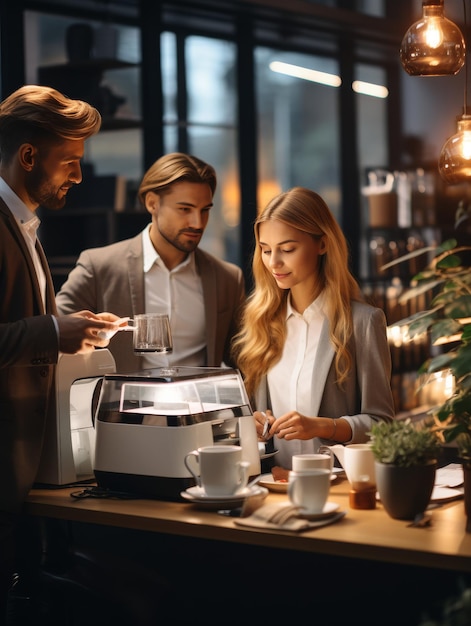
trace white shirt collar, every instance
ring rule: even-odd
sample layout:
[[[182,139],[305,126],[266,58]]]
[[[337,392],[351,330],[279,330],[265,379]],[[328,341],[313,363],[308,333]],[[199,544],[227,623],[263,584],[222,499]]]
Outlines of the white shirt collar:
[[[144,273],[147,273],[152,267],[161,257],[155,249],[150,238],[150,224],[142,231],[143,253],[143,267]],[[195,267],[194,257],[194,253],[190,253],[186,259],[176,267],[180,268],[191,263],[191,267]]]
[[[305,310],[302,315],[297,312],[293,307],[291,303],[291,293],[288,298],[287,303],[286,319],[293,315],[299,316],[304,318],[308,321],[320,315],[324,315],[325,299],[325,291],[322,291],[319,295]]]
[[[3,199],[19,224],[22,225],[34,220],[30,224],[37,224],[36,229],[39,225],[40,221],[36,214],[30,210],[14,191],[11,188],[5,181],[4,179],[0,177],[0,195]]]

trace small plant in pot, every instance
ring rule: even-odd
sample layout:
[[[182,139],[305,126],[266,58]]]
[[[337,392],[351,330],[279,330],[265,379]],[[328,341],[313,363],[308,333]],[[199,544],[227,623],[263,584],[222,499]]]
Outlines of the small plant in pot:
[[[423,513],[429,504],[434,485],[437,462],[441,447],[440,441],[434,432],[428,428],[418,428],[408,419],[389,422],[379,422],[373,426],[370,433],[371,439],[371,447],[375,460],[376,482],[380,499],[387,513],[395,519],[412,520],[419,514]]]

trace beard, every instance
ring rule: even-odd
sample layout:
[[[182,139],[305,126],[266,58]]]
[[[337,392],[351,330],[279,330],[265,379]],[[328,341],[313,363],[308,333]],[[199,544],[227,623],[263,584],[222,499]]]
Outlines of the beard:
[[[48,182],[48,178],[41,165],[37,165],[31,172],[25,181],[25,188],[30,198],[37,204],[45,208],[55,210],[63,208],[66,200],[66,195],[59,197],[58,194],[61,187],[55,187]]]
[[[182,241],[180,238],[181,233],[185,231],[180,231],[175,235],[171,235],[166,233],[158,226],[159,233],[162,237],[164,239],[173,246],[180,251],[185,253],[189,253],[194,251],[198,247],[199,241],[194,240]],[[196,231],[200,234],[200,231]]]

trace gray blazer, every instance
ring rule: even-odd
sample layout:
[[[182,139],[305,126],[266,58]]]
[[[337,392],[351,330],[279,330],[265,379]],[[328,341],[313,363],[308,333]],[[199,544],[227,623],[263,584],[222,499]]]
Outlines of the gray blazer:
[[[352,306],[354,332],[350,344],[353,356],[353,366],[342,390],[335,383],[334,348],[329,339],[328,319],[325,321],[321,333],[313,374],[309,416],[319,416],[335,418],[343,417],[350,423],[352,430],[352,439],[348,443],[361,443],[370,439],[367,434],[373,423],[379,420],[391,420],[395,413],[391,385],[391,356],[386,333],[386,319],[382,310],[364,303],[354,302]],[[265,376],[255,395],[256,408],[260,410],[271,408],[266,377]],[[315,448],[323,444],[332,445],[334,441],[317,439]],[[284,443],[293,443],[293,453],[297,453],[297,441]],[[276,448],[276,436],[274,442]]]
[[[145,299],[142,236],[141,232],[135,237],[106,246],[83,251],[66,281],[56,296],[56,306],[62,315],[86,309],[96,312],[108,311],[122,317],[145,313]],[[230,342],[238,327],[240,314],[245,297],[245,285],[242,270],[235,265],[221,260],[200,249],[195,250],[196,267],[201,277],[206,318],[206,339],[207,345],[206,366],[220,366],[223,361],[230,366]],[[117,334],[110,340],[109,349],[115,359],[118,373],[126,373],[142,369],[142,358],[134,355],[132,347],[132,333],[122,332]]]

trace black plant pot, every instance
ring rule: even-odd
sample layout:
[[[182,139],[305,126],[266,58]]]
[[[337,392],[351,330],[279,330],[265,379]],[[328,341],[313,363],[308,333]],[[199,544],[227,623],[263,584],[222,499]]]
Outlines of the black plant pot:
[[[466,518],[466,532],[471,534],[471,462],[467,461],[463,463],[464,490],[464,506]]]
[[[404,520],[413,520],[417,514],[423,513],[429,504],[435,481],[437,463],[433,462],[426,465],[407,467],[402,467],[375,462],[376,479],[379,496],[385,510],[392,518]]]

